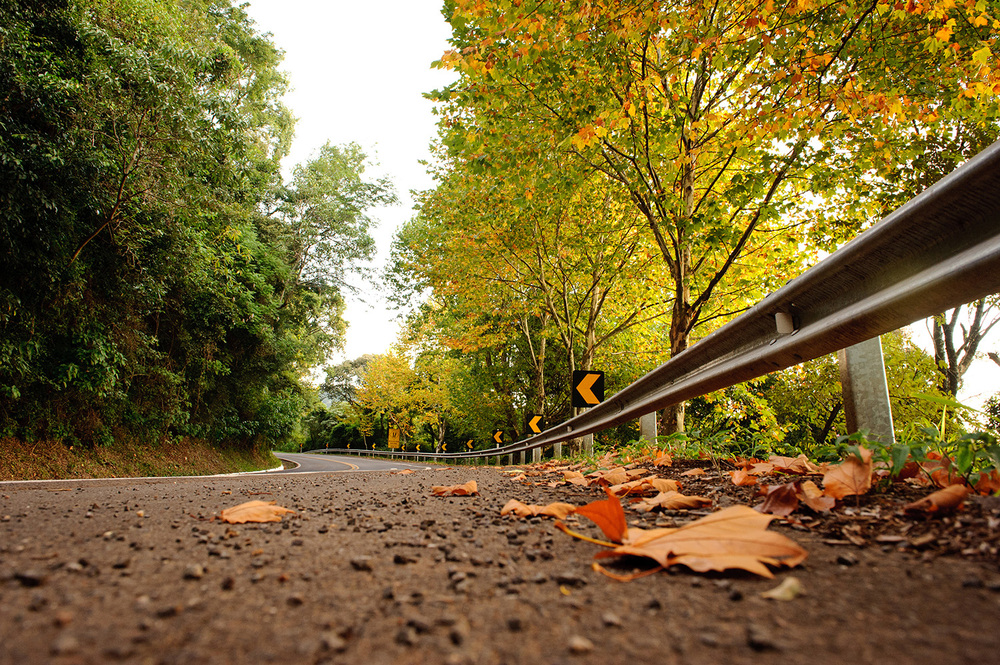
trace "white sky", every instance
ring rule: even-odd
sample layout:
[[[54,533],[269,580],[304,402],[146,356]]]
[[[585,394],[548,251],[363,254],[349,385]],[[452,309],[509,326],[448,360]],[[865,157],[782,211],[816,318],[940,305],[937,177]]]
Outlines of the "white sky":
[[[422,94],[445,86],[455,75],[429,66],[446,51],[450,29],[441,14],[442,0],[250,0],[247,10],[261,31],[273,34],[272,41],[286,53],[281,68],[288,76],[292,89],[284,100],[298,120],[290,155],[283,164],[285,172],[315,155],[328,140],[337,145],[355,141],[380,166],[366,171],[366,176],[388,176],[395,184],[401,205],[378,209],[370,215],[380,224],[373,234],[378,245],[377,269],[386,262],[394,231],[413,214],[410,191],[431,188],[432,181],[419,161],[429,157],[428,147],[437,132],[431,104]],[[345,351],[334,359],[334,363],[369,353],[384,353],[394,341],[398,330],[394,315],[374,290],[361,285],[363,300],[348,298],[346,317],[349,323]]]

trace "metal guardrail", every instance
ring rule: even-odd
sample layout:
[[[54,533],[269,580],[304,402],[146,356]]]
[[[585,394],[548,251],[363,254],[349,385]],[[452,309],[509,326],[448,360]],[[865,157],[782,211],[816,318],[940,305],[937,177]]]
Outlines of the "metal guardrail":
[[[759,302],[743,314],[593,408],[535,436],[504,447],[457,453],[404,453],[392,451],[392,456],[440,459],[491,457],[525,451],[597,432],[673,404],[783,369],[836,351],[985,296],[1000,292],[1000,140],[798,277]],[[791,315],[795,329],[791,334],[778,334],[775,319],[777,314]]]

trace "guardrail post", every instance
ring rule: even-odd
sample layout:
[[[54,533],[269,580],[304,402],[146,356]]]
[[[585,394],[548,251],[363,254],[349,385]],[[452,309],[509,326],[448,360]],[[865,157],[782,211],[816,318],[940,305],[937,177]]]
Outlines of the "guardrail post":
[[[589,457],[593,455],[594,433],[586,434],[582,439],[582,454]]]
[[[540,447],[532,448],[531,455],[531,460],[533,463],[537,463],[541,461],[541,452],[542,452]]]
[[[560,459],[562,456],[562,442],[560,441],[553,444],[553,459]]]
[[[657,416],[656,411],[642,416],[640,417],[640,438],[644,439],[651,444],[655,444],[657,437]]]
[[[866,429],[872,437],[887,443],[894,442],[894,431],[881,343],[879,336],[838,351],[838,361],[842,386],[844,408],[848,433],[853,433]]]

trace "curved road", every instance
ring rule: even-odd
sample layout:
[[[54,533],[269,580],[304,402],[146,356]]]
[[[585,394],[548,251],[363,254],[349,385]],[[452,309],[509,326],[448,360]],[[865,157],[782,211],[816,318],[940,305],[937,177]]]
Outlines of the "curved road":
[[[425,464],[409,463],[396,460],[383,460],[364,457],[341,456],[318,454],[275,452],[275,456],[285,462],[290,462],[298,466],[274,472],[284,474],[319,473],[361,471],[381,471],[411,469],[416,470],[425,470],[433,468]]]

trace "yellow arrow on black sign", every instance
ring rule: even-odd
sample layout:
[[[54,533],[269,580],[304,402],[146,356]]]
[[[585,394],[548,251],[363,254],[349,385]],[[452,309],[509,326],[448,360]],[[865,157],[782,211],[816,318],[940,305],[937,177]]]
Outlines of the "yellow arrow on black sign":
[[[597,405],[604,400],[604,372],[576,370],[573,375],[572,407],[588,407]]]
[[[498,445],[503,443],[503,430],[498,429],[493,432],[493,439]]]
[[[541,423],[543,416],[538,414],[529,414],[528,419],[528,427],[532,433],[536,434],[540,434],[542,431],[542,427]]]

